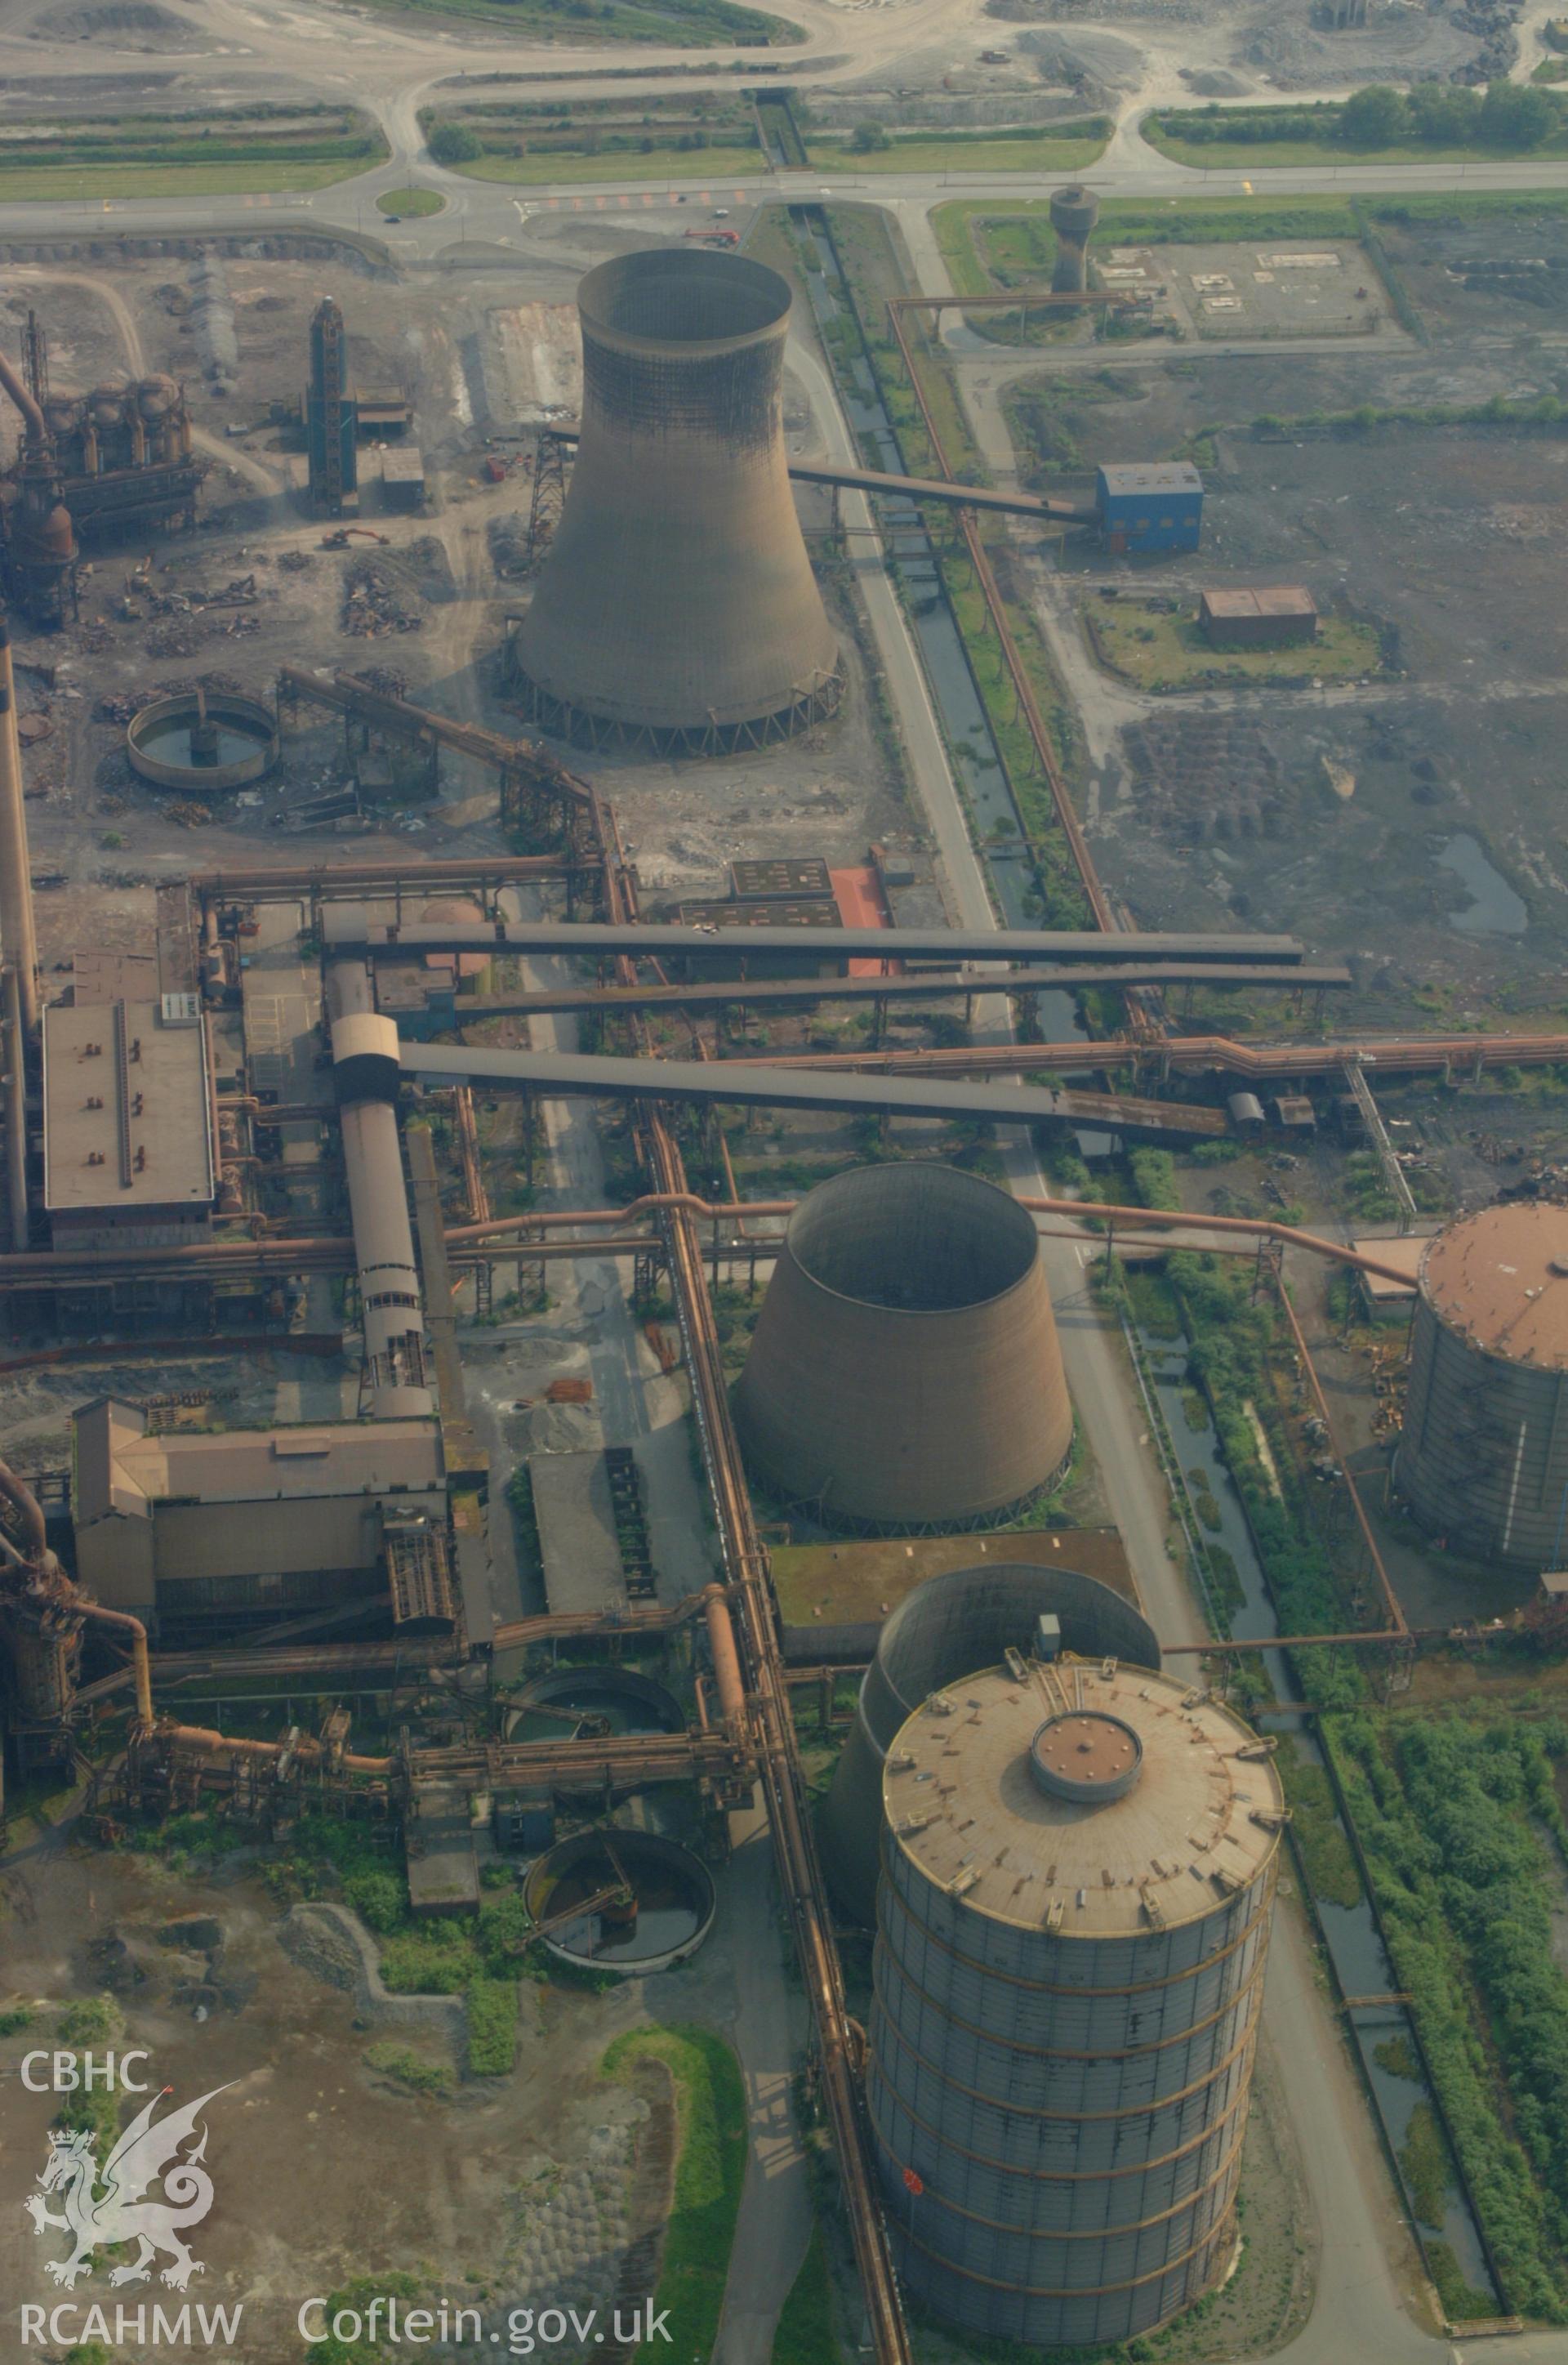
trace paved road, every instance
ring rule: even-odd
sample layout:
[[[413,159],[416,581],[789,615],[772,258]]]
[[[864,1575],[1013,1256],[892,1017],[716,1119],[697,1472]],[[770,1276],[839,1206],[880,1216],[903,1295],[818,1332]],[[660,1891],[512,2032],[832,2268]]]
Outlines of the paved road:
[[[804,2257],[811,2235],[812,2210],[805,2158],[790,2109],[790,2079],[806,2036],[804,1998],[788,1986],[783,1968],[779,1917],[775,1903],[774,1861],[766,1818],[760,1811],[732,1821],[735,1850],[725,1891],[725,1911],[738,1992],[737,2014],[731,2032],[741,2061],[748,2105],[749,2149],[726,2292],[711,2365],[769,2365],[778,2315]]]

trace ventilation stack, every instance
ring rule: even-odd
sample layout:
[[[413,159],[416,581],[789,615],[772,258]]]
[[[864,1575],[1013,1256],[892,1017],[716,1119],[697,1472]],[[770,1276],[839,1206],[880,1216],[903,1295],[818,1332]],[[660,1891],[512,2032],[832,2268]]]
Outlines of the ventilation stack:
[[[583,421],[571,485],[538,588],[511,649],[531,716],[545,731],[594,745],[618,741],[692,755],[754,746],[781,738],[834,711],[842,689],[837,645],[811,568],[791,494],[783,433],[781,384],[791,298],[787,281],[770,269],[731,252],[686,248],[634,252],[598,266],[577,290],[584,357]]]
[[[1006,1193],[968,1172],[935,1162],[907,1161],[851,1170],[821,1185],[798,1205],[784,1239],[735,1395],[735,1419],[747,1458],[768,1492],[831,1525],[863,1530],[950,1529],[988,1523],[1005,1515],[1056,1477],[1070,1452],[1073,1419],[1033,1218]]]
[[[1282,1828],[1283,1791],[1267,1743],[1188,1678],[1102,1660],[1029,1660],[1025,1647],[930,1696],[894,1734],[882,1774],[882,1865],[866,2088],[867,2110],[897,2269],[907,2292],[963,2333],[1028,2348],[1093,2347],[1149,2334],[1219,2284],[1236,2251],[1236,2200]]]
[[[1081,294],[1087,288],[1087,244],[1099,215],[1099,198],[1092,190],[1077,185],[1063,185],[1052,191],[1049,202],[1049,217],[1057,241],[1057,253],[1052,283],[1053,290],[1059,294]]]
[[[1455,1222],[1426,1246],[1421,1259],[1405,1418],[1394,1466],[1395,1483],[1418,1523],[1459,1555],[1520,1575],[1562,1569],[1568,1548],[1568,1210],[1544,1202],[1495,1205]]]
[[[995,1562],[941,1574],[913,1589],[886,1620],[860,1689],[855,1720],[823,1805],[822,1833],[824,1866],[837,1900],[863,1924],[873,1922],[881,1818],[882,1773],[888,1750],[902,1724],[928,1696],[980,1666],[1002,1660],[1010,1647],[1026,1651],[1040,1639],[1042,1620],[1054,1620],[1059,1647],[1089,1661],[1113,1659],[1157,1670],[1162,1660],[1158,1638],[1137,1608],[1110,1587],[1068,1566]]]

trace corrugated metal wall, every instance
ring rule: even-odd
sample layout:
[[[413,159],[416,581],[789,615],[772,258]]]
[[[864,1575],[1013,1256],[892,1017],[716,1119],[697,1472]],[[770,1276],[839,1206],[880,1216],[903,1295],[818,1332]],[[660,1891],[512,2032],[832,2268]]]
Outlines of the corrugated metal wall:
[[[1121,2339],[1151,2328],[1203,2293],[1227,2257],[1275,1881],[1273,1855],[1258,1879],[1192,1922],[1123,1937],[1079,1940],[1003,1922],[933,1887],[889,1836],[882,1850],[867,2101],[901,2270],[911,2288],[945,2319],[984,2336],[1041,2345]]]
[[[1557,1564],[1568,1485],[1568,1373],[1506,1361],[1467,1342],[1422,1298],[1417,1300],[1405,1421],[1395,1464],[1395,1480],[1419,1523],[1463,1555],[1536,1574]]]

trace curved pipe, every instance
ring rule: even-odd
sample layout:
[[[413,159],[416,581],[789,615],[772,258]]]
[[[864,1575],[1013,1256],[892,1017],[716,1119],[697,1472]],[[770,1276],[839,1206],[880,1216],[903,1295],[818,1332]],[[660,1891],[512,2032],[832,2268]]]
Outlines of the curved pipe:
[[[51,440],[41,409],[7,357],[0,351],[0,386],[21,415],[26,428],[26,441],[30,447],[46,448]]]
[[[212,1754],[221,1754],[258,1760],[274,1760],[282,1756],[288,1743],[225,1735],[216,1729],[165,1723],[156,1729],[160,1741]],[[340,1762],[343,1771],[385,1777],[393,1773],[394,1759],[345,1754]],[[292,1745],[295,1755],[314,1759],[323,1754],[320,1743],[311,1737],[303,1737]]]
[[[0,1460],[0,1494],[17,1511],[21,1520],[23,1542],[28,1558],[42,1563],[48,1551],[44,1514],[36,1494],[7,1463]]]
[[[137,1723],[141,1730],[151,1730],[154,1722],[148,1637],[144,1622],[129,1612],[108,1608],[80,1596],[73,1606],[84,1620],[124,1632],[129,1640],[136,1698]]]

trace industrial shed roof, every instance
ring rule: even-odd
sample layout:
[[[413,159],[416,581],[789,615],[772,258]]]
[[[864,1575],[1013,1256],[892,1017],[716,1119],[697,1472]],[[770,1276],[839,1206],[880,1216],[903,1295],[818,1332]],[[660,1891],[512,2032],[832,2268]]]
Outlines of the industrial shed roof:
[[[210,1205],[216,1189],[205,1031],[201,1025],[164,1025],[158,1000],[111,1000],[82,1005],[50,1004],[43,1014],[45,1206],[51,1212]]]
[[[73,1510],[78,1522],[115,1514],[146,1518],[159,1502],[243,1503],[431,1491],[444,1485],[444,1470],[438,1425],[433,1418],[383,1419],[249,1430],[172,1430],[151,1434],[144,1410],[109,1397],[80,1408],[73,1417]]]
[[[1201,594],[1202,610],[1216,620],[1246,619],[1267,616],[1316,616],[1317,610],[1311,591],[1301,586],[1281,586],[1249,588],[1209,589]]]
[[[1105,491],[1113,495],[1178,492],[1187,494],[1202,492],[1202,479],[1196,467],[1189,463],[1162,463],[1155,464],[1113,464],[1103,465],[1098,473]]]

